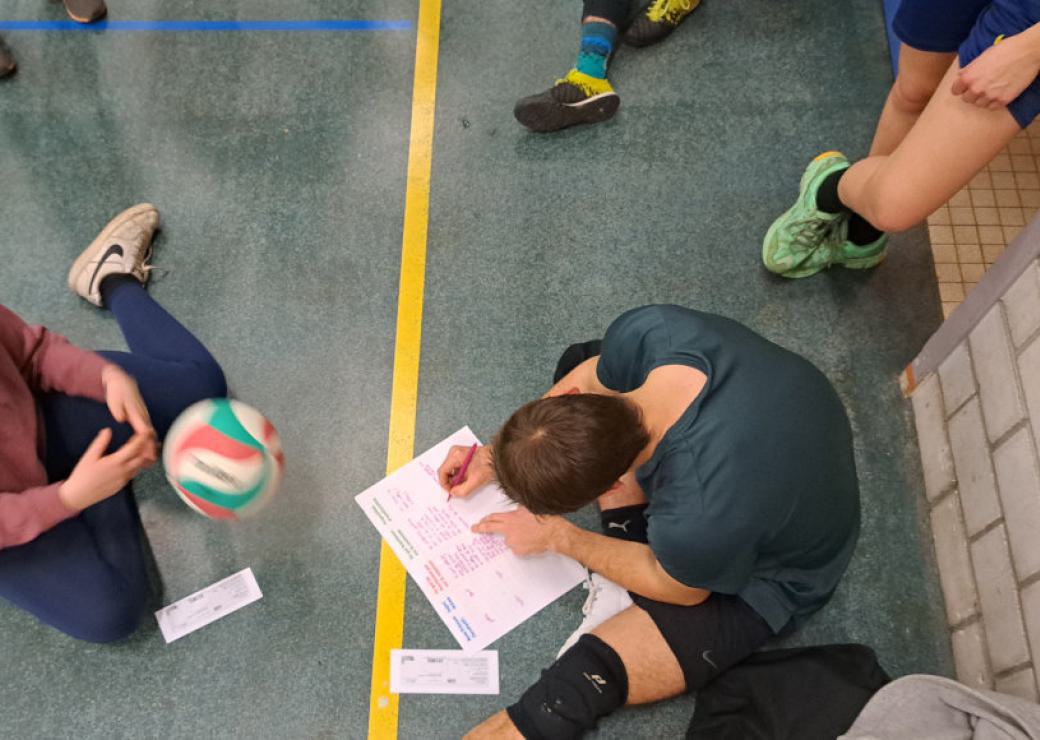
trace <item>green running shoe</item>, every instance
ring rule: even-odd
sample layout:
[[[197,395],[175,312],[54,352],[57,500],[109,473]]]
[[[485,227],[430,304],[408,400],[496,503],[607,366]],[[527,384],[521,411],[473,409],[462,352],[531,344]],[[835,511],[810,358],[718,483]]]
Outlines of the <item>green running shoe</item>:
[[[833,264],[838,264],[849,269],[869,269],[874,267],[884,260],[887,255],[888,234],[883,234],[875,241],[866,245],[858,245],[846,240],[835,257]]]
[[[763,261],[767,269],[784,277],[793,278],[808,277],[828,267],[837,261],[846,240],[847,214],[832,214],[819,210],[816,205],[816,192],[826,177],[849,166],[849,162],[840,152],[830,151],[817,156],[808,166],[801,179],[799,196],[794,205],[771,225],[763,242]]]
[[[651,0],[642,10],[622,36],[623,43],[636,47],[644,47],[660,42],[670,35],[691,12],[698,7],[700,0]]]
[[[531,131],[545,133],[559,130],[573,125],[602,122],[612,118],[618,109],[621,100],[607,79],[594,78],[575,69],[571,69],[564,78],[558,79],[553,87],[542,93],[523,98],[516,103],[513,114],[519,122]]]

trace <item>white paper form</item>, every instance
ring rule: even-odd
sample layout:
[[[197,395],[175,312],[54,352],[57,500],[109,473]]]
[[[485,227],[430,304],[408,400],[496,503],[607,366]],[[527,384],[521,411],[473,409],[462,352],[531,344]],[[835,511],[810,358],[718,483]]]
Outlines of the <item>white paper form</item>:
[[[195,593],[181,599],[155,612],[156,619],[166,642],[169,643],[217,620],[261,598],[262,594],[251,568],[246,568]]]
[[[447,493],[439,485],[436,472],[452,445],[469,446],[479,441],[467,426],[357,496],[357,502],[393,550],[463,649],[480,651],[580,583],[585,577],[585,569],[574,560],[552,553],[520,558],[510,553],[501,536],[472,534],[470,527],[486,515],[517,508],[496,484],[488,485],[467,498],[447,500]]]
[[[480,694],[497,695],[499,691],[498,651],[417,650],[393,649],[391,655],[390,689],[392,693],[458,694]]]

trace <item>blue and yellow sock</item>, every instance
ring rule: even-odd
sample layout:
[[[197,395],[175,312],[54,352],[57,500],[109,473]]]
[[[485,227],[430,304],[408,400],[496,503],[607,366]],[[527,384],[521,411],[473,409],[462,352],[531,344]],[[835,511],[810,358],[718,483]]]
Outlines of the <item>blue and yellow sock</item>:
[[[613,24],[594,21],[583,23],[582,28],[581,46],[577,57],[576,68],[579,72],[597,79],[605,79],[608,61],[615,45],[617,34],[617,29]]]

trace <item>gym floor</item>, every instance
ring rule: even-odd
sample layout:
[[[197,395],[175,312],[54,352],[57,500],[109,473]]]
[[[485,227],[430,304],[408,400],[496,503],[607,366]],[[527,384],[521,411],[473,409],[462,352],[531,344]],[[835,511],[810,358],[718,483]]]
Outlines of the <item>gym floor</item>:
[[[620,49],[611,71],[623,105],[613,122],[545,136],[528,134],[511,118],[514,99],[544,89],[574,61],[580,3],[444,3],[441,14],[417,405],[414,415],[391,406],[419,4],[432,0],[136,0],[110,0],[112,20],[264,20],[359,19],[410,22],[402,29],[309,32],[1,31],[21,63],[18,76],[0,85],[0,300],[29,321],[46,324],[87,348],[122,348],[115,321],[64,290],[67,266],[111,216],[135,202],[151,200],[163,213],[151,293],[205,342],[224,365],[234,394],[261,409],[277,424],[289,466],[282,494],[259,518],[236,526],[205,520],[182,506],[156,469],[134,484],[169,602],[251,565],[265,598],[168,646],[150,616],[127,643],[101,646],[75,642],[0,603],[0,725],[10,737],[363,737],[367,734],[380,541],[352,497],[386,474],[390,414],[414,426],[416,454],[467,423],[486,440],[514,408],[544,391],[557,356],[569,342],[597,337],[623,309],[650,302],[674,302],[728,315],[812,360],[830,377],[847,405],[855,433],[864,515],[859,548],[837,595],[789,644],[857,641],[874,647],[888,672],[953,674],[942,603],[918,496],[922,481],[912,420],[895,379],[943,318],[925,227],[894,237],[890,258],[872,273],[836,271],[798,282],[771,277],[760,265],[760,239],[771,220],[791,203],[805,162],[826,148],[864,155],[892,76],[879,1],[707,0],[670,40],[649,50]],[[491,647],[501,651],[501,697],[403,696],[396,731],[401,738],[451,738],[520,695],[579,621],[584,592],[578,588]],[[620,712],[600,724],[599,737],[681,736],[694,707],[687,698]],[[404,604],[389,602],[390,617],[404,609],[404,647],[451,648],[456,646],[416,587],[408,583]],[[60,3],[8,0],[1,20],[63,19]],[[373,734],[394,736],[389,712]]]

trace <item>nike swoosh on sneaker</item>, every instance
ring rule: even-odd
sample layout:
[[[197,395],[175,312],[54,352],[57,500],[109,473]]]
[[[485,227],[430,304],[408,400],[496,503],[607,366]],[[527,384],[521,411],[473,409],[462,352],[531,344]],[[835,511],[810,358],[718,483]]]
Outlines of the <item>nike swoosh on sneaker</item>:
[[[93,292],[94,283],[97,278],[100,271],[110,257],[116,255],[121,258],[124,256],[124,251],[121,245],[115,244],[108,248],[97,265],[88,286],[88,294]]]

